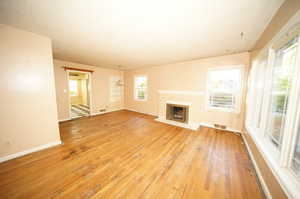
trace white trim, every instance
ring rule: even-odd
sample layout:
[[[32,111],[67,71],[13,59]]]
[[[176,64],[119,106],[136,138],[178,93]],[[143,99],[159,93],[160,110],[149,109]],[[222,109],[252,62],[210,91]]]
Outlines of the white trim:
[[[289,169],[281,166],[279,164],[278,156],[276,155],[275,150],[272,146],[272,144],[266,140],[266,138],[261,135],[257,134],[260,132],[254,132],[254,130],[246,125],[246,129],[250,136],[254,142],[265,161],[275,177],[277,181],[281,186],[288,197],[289,198],[293,199],[294,198],[296,199],[300,194],[300,185],[296,178],[294,176]]]
[[[158,93],[165,94],[175,94],[186,95],[190,95],[201,96],[205,94],[205,92],[203,91],[191,91],[175,90],[158,90]]]
[[[160,118],[157,118],[154,120],[160,122],[165,123],[171,125],[178,126],[180,127],[189,129],[194,130],[198,130],[199,126],[199,124],[191,122],[187,123],[183,123],[170,120],[168,120],[162,117],[158,117]]]
[[[286,123],[284,131],[286,132],[282,142],[285,143],[282,147],[281,155],[280,159],[281,163],[281,166],[288,167],[290,168],[292,164],[292,160],[294,155],[294,151],[296,146],[297,138],[299,127],[299,114],[300,108],[298,105],[300,101],[299,95],[300,87],[300,78],[298,77],[294,77],[291,84],[292,86],[290,91],[289,92],[289,102],[287,108],[288,112],[287,110],[286,116],[288,113],[289,115],[286,119]],[[295,64],[293,73],[294,72],[295,74],[299,74],[300,70],[300,35],[300,30],[298,30],[297,53]]]
[[[263,191],[267,199],[272,199],[272,196],[269,189],[268,188],[264,179],[258,166],[250,148],[246,139],[245,138],[243,132],[241,135],[244,142],[247,150],[252,162],[255,169],[256,173],[261,185]]]
[[[173,101],[166,101],[166,104],[171,104],[178,105],[191,106],[192,104],[187,102],[183,102]]]
[[[57,121],[59,122],[63,122],[72,120],[69,118],[64,118],[66,119],[61,119]]]
[[[91,116],[94,116],[103,114],[117,111],[124,110],[124,108],[116,108],[118,109],[114,109],[107,111],[101,112],[91,113],[90,117]]]
[[[69,80],[70,80],[69,76],[70,72],[73,72],[87,74],[88,76],[88,88],[89,104],[89,115],[93,115],[91,114],[92,112],[92,74],[91,72],[87,72],[74,70],[68,70],[66,71],[67,77],[67,85],[68,99],[69,115],[69,120],[75,119],[80,117],[80,116],[72,118],[71,107],[71,98],[69,86]]]
[[[234,133],[238,133],[241,134],[241,131],[239,130],[234,129],[230,128],[222,129],[214,127],[214,125],[206,123],[202,123],[202,122],[198,125],[207,127],[220,130],[229,131]]]
[[[52,147],[62,144],[62,142],[60,141],[54,141],[56,142],[51,142],[47,144],[42,145],[26,150],[13,154],[8,155],[3,157],[0,157],[0,163],[16,158],[29,154],[35,152],[46,149]]]
[[[124,108],[124,110],[126,110],[139,113],[153,116],[157,117],[157,115],[150,113],[138,111],[134,109],[128,108]]]
[[[258,54],[256,59],[258,59],[268,52],[268,57],[265,86],[263,96],[263,110],[261,114],[261,124],[260,128],[253,128],[253,119],[255,116],[250,117],[250,121],[246,121],[246,128],[250,136],[278,182],[288,197],[289,198],[297,198],[300,194],[300,179],[295,175],[290,167],[298,129],[297,123],[299,122],[299,111],[297,106],[299,103],[299,97],[298,95],[300,88],[299,84],[300,78],[296,75],[299,74],[300,54],[300,40],[298,40],[298,52],[295,65],[295,70],[293,73],[293,80],[291,89],[289,93],[289,101],[286,114],[285,115],[285,125],[283,129],[284,133],[281,150],[277,148],[269,141],[267,133],[269,126],[269,115],[271,94],[272,88],[273,70],[275,58],[275,50],[279,48],[299,33],[300,15],[300,11],[298,11],[296,15],[292,17],[289,21]],[[247,107],[247,113],[252,112],[257,108],[252,106]],[[257,96],[253,93],[248,93],[252,98]]]

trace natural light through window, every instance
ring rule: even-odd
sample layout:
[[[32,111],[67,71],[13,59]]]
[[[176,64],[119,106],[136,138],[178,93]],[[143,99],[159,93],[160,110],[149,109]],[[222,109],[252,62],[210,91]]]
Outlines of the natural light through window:
[[[145,76],[136,76],[135,79],[134,83],[135,89],[134,96],[135,100],[140,100],[144,101],[147,100],[147,77]]]
[[[240,99],[239,98],[241,90],[241,67],[235,68],[213,69],[208,71],[208,94],[207,98],[208,102],[208,107],[222,110],[233,111],[238,111],[239,107],[239,103]]]
[[[299,78],[300,71],[299,60],[300,60],[299,47],[299,40],[300,28],[284,34],[277,40],[270,44],[269,48],[257,55],[252,63],[250,80],[247,99],[247,115],[246,128],[252,138],[266,159],[268,164],[274,169],[274,172],[282,184],[287,187],[290,194],[295,196],[300,194],[299,188],[295,188],[300,186],[300,101],[299,95],[300,91]]]
[[[78,84],[77,80],[69,80],[69,88],[71,96],[77,96],[78,94]]]
[[[273,75],[271,96],[269,114],[267,127],[268,127],[267,131],[270,138],[275,145],[280,148],[282,143],[282,139],[285,122],[285,117],[287,110],[288,101],[290,88],[295,65],[297,48],[297,38],[295,38],[280,49],[276,51],[275,60],[273,70]]]

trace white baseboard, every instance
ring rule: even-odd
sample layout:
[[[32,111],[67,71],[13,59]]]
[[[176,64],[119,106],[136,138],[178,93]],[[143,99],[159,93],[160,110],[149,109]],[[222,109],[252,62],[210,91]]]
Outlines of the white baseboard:
[[[260,170],[255,160],[251,150],[250,149],[250,148],[243,134],[241,134],[247,150],[250,156],[251,160],[253,164],[257,175],[261,185],[263,191],[267,199],[272,199],[272,195],[271,195],[269,190],[260,171]]]
[[[101,112],[91,113],[91,116],[94,116],[103,114],[113,112],[115,111],[124,110],[124,108],[117,108],[119,109],[114,109],[109,111]]]
[[[160,122],[165,123],[171,125],[178,126],[184,128],[185,128],[193,130],[197,130],[199,128],[199,124],[195,123],[189,123],[189,124],[173,121],[162,118],[157,118],[154,120]]]
[[[0,163],[16,158],[29,154],[35,152],[45,149],[58,145],[62,144],[62,142],[60,141],[54,141],[56,142],[51,142],[47,144],[38,146],[27,150],[23,151],[13,154],[2,157],[0,157]]]
[[[71,120],[72,119],[68,118],[66,119],[61,119],[57,121],[59,122],[63,122]]]
[[[238,133],[241,134],[241,131],[239,130],[234,129],[230,128],[223,129],[215,128],[214,125],[209,124],[205,123],[200,123],[200,126],[203,126],[216,129],[220,130],[229,131],[234,133]]]
[[[136,109],[124,108],[124,110],[127,110],[139,113],[150,115],[157,117],[157,115],[150,113],[143,112],[135,110]]]

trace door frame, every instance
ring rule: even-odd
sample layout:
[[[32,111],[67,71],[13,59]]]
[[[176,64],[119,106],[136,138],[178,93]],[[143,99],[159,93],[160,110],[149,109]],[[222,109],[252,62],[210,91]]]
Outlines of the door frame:
[[[71,111],[71,97],[70,93],[69,82],[70,78],[69,77],[71,72],[81,73],[89,75],[88,76],[88,86],[87,91],[89,98],[88,96],[89,104],[89,116],[93,115],[92,114],[92,83],[91,78],[92,73],[91,72],[87,72],[74,70],[66,70],[67,80],[67,84],[68,100],[69,117],[69,120],[75,119],[81,117],[72,118]]]

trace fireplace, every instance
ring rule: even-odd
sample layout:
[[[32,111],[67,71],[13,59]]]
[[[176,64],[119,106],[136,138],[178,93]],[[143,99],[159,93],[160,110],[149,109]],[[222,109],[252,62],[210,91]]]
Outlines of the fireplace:
[[[170,120],[183,123],[188,123],[189,107],[189,106],[174,104],[169,104],[169,102],[166,106],[166,119],[169,120]]]

